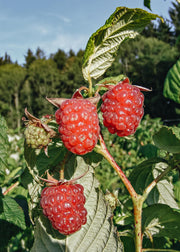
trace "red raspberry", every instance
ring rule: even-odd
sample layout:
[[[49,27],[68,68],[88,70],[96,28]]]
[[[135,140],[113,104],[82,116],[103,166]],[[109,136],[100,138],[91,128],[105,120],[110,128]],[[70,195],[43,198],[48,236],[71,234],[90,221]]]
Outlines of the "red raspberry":
[[[87,153],[92,151],[96,144],[98,140],[100,130],[99,123],[96,106],[86,99],[78,99],[72,98],[74,99],[68,99],[63,102],[60,107],[55,114],[56,120],[59,125],[59,131],[61,139],[68,150],[76,154],[83,155]]]
[[[144,95],[141,93],[139,88],[128,83],[127,79],[121,82],[105,93],[102,97],[103,102],[101,106],[101,111],[103,116],[103,120],[104,126],[108,128],[109,132],[113,134],[117,133],[117,135],[121,137],[130,135],[134,133],[139,124],[144,113],[143,105],[144,99]]]
[[[40,204],[43,209],[44,216],[45,214],[51,222],[53,227],[58,230],[61,234],[68,235],[80,230],[82,225],[86,224],[87,220],[86,215],[87,217],[87,211],[84,205],[86,200],[84,194],[83,195],[84,190],[83,186],[79,184],[60,184],[62,185],[48,187],[44,188],[41,194]]]

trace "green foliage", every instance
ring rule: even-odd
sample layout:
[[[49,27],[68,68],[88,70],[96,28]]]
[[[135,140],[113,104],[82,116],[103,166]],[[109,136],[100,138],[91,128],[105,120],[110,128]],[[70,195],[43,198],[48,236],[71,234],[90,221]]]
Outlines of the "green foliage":
[[[143,209],[142,222],[143,220],[143,231],[147,236],[160,237],[166,237],[166,236],[173,239],[175,238],[179,239],[180,235],[180,213],[174,210],[168,206],[163,204],[156,204]]]
[[[13,127],[17,127],[20,128],[20,91],[23,85],[25,76],[26,73],[24,68],[16,64],[6,64],[1,66],[0,67],[0,112],[4,117],[5,115],[8,122],[12,121],[11,122]]]
[[[2,183],[4,179],[5,171],[5,170],[7,167],[7,162],[8,148],[8,144],[7,129],[7,125],[5,120],[0,114],[0,130],[1,128],[0,133],[0,176],[1,174],[0,179],[0,183]]]
[[[154,135],[153,139],[156,146],[161,149],[173,153],[180,153],[180,128],[177,127],[175,128],[162,127],[158,133]]]
[[[178,60],[174,66],[168,71],[164,84],[164,88],[163,93],[165,97],[170,99],[180,104],[180,60]]]
[[[0,214],[0,219],[13,224],[21,228],[21,229],[25,229],[26,227],[24,213],[21,207],[17,204],[15,200],[7,196],[2,198],[3,206],[3,213]]]
[[[83,64],[83,70],[82,68],[84,79],[88,80],[91,78],[98,79],[111,65],[115,58],[114,56],[118,49],[121,43],[129,38],[135,38],[144,28],[152,19],[161,18],[157,15],[149,13],[141,9],[129,9],[125,7],[119,7],[110,17],[106,22],[104,26],[103,26],[94,33],[93,33],[88,42],[85,50]]]

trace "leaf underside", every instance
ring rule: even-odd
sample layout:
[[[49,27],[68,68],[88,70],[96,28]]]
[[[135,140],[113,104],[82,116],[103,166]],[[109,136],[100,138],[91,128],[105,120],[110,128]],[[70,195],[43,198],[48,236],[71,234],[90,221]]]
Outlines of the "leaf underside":
[[[92,78],[96,79],[103,75],[103,74],[111,65],[115,58],[117,52],[121,43],[130,38],[135,38],[144,28],[150,21],[160,17],[159,16],[137,8],[136,9],[132,9],[124,7],[118,7],[115,11],[106,22],[105,25],[100,28],[94,33],[93,33],[88,42],[85,51],[82,70],[85,80]]]

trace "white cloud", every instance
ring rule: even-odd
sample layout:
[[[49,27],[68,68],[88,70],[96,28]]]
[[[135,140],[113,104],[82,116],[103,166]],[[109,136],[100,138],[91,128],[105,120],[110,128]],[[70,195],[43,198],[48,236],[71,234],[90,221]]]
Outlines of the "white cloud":
[[[48,41],[44,41],[39,44],[40,48],[44,49],[46,53],[50,54],[51,53],[56,52],[59,48],[67,52],[71,49],[76,52],[80,49],[84,49],[86,45],[88,37],[88,36],[80,34],[75,34],[77,35],[61,33],[59,34],[57,34],[54,39]]]

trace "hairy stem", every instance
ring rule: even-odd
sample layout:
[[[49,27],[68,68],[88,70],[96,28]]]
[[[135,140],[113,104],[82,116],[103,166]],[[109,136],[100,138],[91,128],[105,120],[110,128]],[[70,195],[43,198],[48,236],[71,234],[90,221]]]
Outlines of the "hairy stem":
[[[132,199],[134,208],[134,215],[135,235],[135,242],[136,252],[141,252],[142,250],[142,239],[141,222],[142,208],[143,200],[142,196],[137,194],[134,189],[130,182],[124,173],[115,161],[107,149],[103,138],[100,134],[100,146],[96,146],[95,151],[97,152],[106,158],[106,159],[116,171],[122,181],[126,187]]]
[[[103,156],[111,165],[116,171],[122,181],[126,187],[128,191],[132,198],[137,198],[137,194],[131,184],[122,170],[115,161],[114,159],[109,152],[104,141],[103,137],[100,134],[100,146],[96,146],[95,151]]]
[[[134,212],[134,220],[135,230],[134,228],[135,236],[135,244],[136,252],[142,252],[142,242],[143,238],[142,229],[142,206],[144,201],[142,196],[140,195],[139,194],[137,198],[132,198],[133,202]]]

